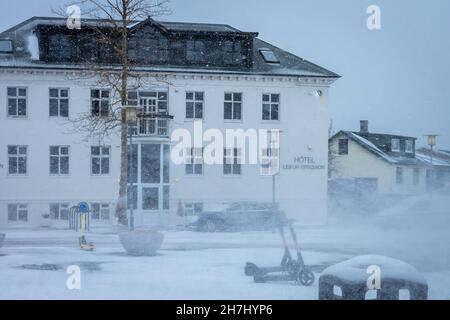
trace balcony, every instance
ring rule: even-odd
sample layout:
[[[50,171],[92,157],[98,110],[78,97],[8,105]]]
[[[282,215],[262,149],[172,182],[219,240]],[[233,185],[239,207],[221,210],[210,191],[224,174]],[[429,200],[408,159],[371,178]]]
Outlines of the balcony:
[[[169,126],[170,122],[173,118],[173,116],[167,114],[159,113],[160,114],[152,113],[143,113],[138,115],[137,126],[133,131],[135,136],[142,137],[169,137],[170,133],[169,130]]]

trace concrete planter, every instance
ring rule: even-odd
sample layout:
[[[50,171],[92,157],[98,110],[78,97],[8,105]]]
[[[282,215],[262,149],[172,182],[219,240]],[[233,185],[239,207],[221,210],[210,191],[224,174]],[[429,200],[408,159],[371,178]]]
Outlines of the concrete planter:
[[[2,247],[4,242],[5,236],[5,234],[1,233],[0,234],[0,249]]]
[[[133,231],[129,231],[120,233],[119,237],[122,245],[126,251],[128,255],[137,256],[151,256],[155,255],[160,248],[163,242],[164,236],[163,234],[155,231],[149,230],[137,230]]]

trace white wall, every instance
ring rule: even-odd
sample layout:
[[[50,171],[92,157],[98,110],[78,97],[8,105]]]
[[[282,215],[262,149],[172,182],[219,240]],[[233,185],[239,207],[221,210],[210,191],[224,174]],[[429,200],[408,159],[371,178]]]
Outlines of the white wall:
[[[64,74],[24,73],[10,73],[0,71],[0,181],[0,228],[11,225],[7,222],[7,203],[24,202],[29,204],[29,224],[38,226],[41,213],[48,212],[48,203],[53,202],[68,202],[74,204],[81,200],[111,203],[112,210],[118,189],[120,151],[118,135],[103,143],[112,147],[110,175],[106,177],[96,177],[90,175],[90,146],[99,144],[94,141],[82,141],[85,135],[73,134],[73,125],[49,117],[48,87],[70,87],[70,116],[73,120],[78,113],[89,111],[90,84]],[[263,79],[259,77],[253,79],[221,78],[180,76],[170,79],[169,94],[169,110],[175,117],[170,129],[181,127],[192,129],[193,122],[185,120],[185,91],[205,91],[204,130],[211,128],[225,129],[230,128],[278,128],[283,130],[281,138],[281,166],[293,164],[293,158],[299,156],[313,156],[316,163],[325,166],[320,170],[282,170],[277,180],[277,199],[290,216],[305,224],[322,223],[326,220],[327,186],[327,133],[329,120],[327,107],[328,83],[301,84],[296,81]],[[171,215],[161,213],[152,217],[155,223],[179,223],[176,213],[178,201],[204,201],[206,210],[224,201],[249,200],[272,201],[272,179],[261,175],[259,165],[244,165],[241,177],[224,177],[222,166],[205,166],[203,177],[190,177],[185,175],[183,167],[171,164]],[[7,119],[6,90],[7,86],[28,86],[28,119]],[[66,177],[49,176],[49,145],[70,145],[70,174]],[[28,145],[28,175],[21,177],[7,175],[7,145]],[[225,92],[243,92],[243,120],[236,124],[223,121],[223,101]],[[269,123],[262,122],[262,93],[281,93],[280,121]],[[319,88],[325,93],[320,98],[310,93]]]
[[[348,150],[348,155],[338,155],[338,140],[341,138],[348,139],[342,134],[335,137],[330,144],[330,149],[334,151],[336,155],[335,164],[338,172],[333,174],[332,178],[342,178],[346,179],[363,178],[378,178],[378,192],[381,194],[399,194],[404,195],[425,192],[426,188],[426,167],[420,167],[420,183],[414,186],[413,179],[413,166],[399,166],[391,164],[382,159],[377,157],[373,154],[355,142],[349,139]],[[397,184],[396,179],[396,167],[403,167],[403,184]]]

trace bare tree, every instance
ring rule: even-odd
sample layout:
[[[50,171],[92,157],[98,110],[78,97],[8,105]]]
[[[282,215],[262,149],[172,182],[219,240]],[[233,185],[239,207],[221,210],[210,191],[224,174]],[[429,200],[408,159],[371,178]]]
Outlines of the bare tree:
[[[75,5],[80,7],[83,19],[82,28],[90,30],[89,36],[93,36],[98,45],[108,50],[118,60],[106,64],[101,62],[86,61],[85,64],[90,72],[88,77],[92,77],[99,85],[108,87],[111,91],[111,100],[107,116],[88,112],[80,114],[70,121],[75,123],[78,131],[83,131],[89,136],[101,140],[112,133],[120,135],[121,146],[119,192],[116,208],[116,215],[119,223],[124,225],[128,224],[127,215],[128,149],[127,142],[128,126],[124,107],[127,103],[127,94],[129,90],[133,90],[148,83],[166,80],[139,71],[130,59],[128,45],[133,25],[143,20],[169,13],[168,4],[169,0],[74,0],[67,4],[67,7]],[[65,8],[60,8],[58,14],[66,16]]]

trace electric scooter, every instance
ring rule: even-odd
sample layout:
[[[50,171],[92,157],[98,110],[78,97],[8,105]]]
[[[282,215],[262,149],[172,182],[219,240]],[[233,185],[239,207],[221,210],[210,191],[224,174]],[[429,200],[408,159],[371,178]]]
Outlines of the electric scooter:
[[[270,281],[293,281],[297,284],[300,284],[304,286],[311,286],[314,282],[315,277],[313,272],[306,267],[303,260],[295,231],[294,230],[292,220],[287,220],[282,212],[280,212],[279,230],[282,240],[284,248],[284,254],[280,265],[273,267],[259,267],[255,264],[247,261],[245,268],[245,274],[248,276],[253,276],[256,283],[264,283]],[[287,224],[292,238],[297,255],[297,259],[294,259],[291,255],[286,238],[284,228],[284,224]]]

